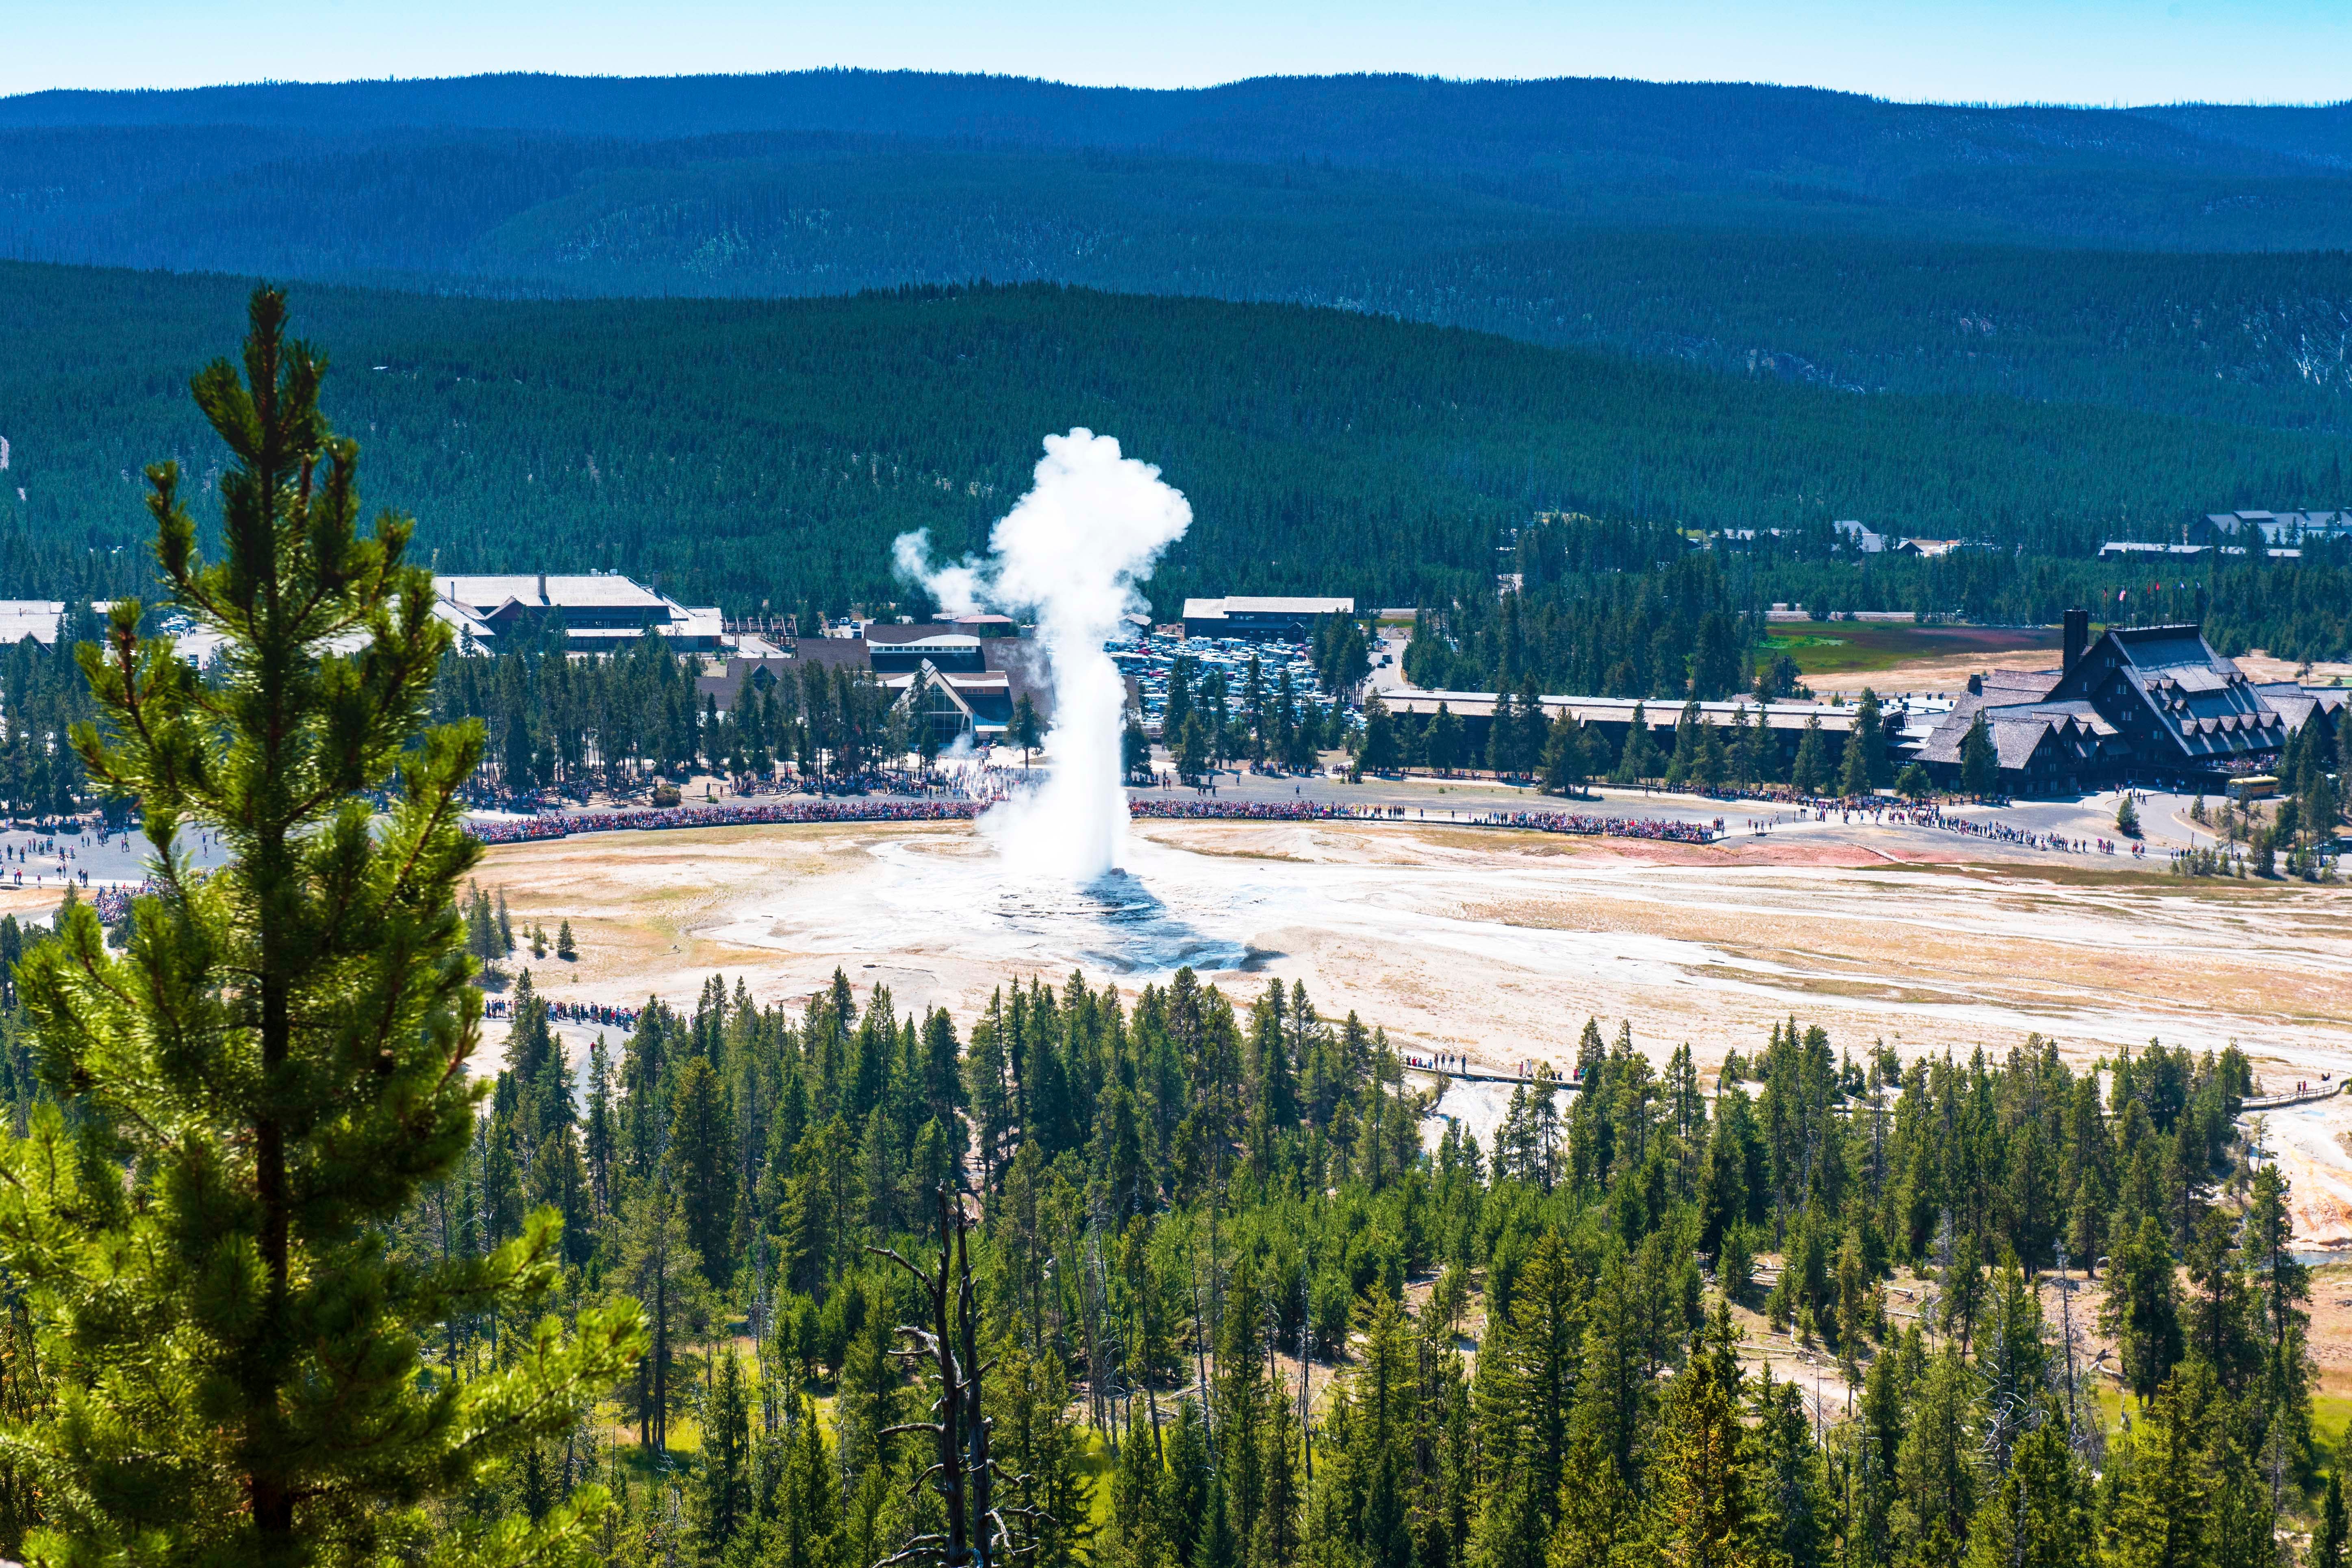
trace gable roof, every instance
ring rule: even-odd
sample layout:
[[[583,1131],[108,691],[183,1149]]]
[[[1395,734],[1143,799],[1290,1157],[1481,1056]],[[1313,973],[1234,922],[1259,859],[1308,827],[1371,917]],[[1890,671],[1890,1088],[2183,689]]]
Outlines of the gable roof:
[[[2159,752],[2171,763],[2221,763],[2281,748],[2290,729],[2287,716],[2231,660],[2215,652],[2196,626],[2175,625],[2108,629],[2061,682],[2055,695],[2090,700],[2133,740],[2135,751],[2155,762]]]
[[[2027,772],[2037,753],[2046,752],[2052,763],[2083,770],[2102,760],[2122,755],[2126,748],[2116,729],[2088,701],[2003,700],[2000,696],[1971,694],[1957,702],[1914,753],[1922,761],[1958,765],[1968,732],[1981,713],[1999,768],[2014,772]]]

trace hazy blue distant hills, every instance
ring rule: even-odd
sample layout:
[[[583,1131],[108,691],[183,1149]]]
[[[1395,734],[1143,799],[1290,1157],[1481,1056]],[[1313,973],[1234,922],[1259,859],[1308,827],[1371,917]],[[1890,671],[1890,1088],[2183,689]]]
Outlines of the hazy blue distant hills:
[[[219,237],[183,232],[181,241],[240,247],[255,267],[366,268],[374,247],[348,223],[404,216],[383,198],[413,186],[421,269],[478,276],[483,260],[467,243],[558,195],[590,192],[618,171],[729,164],[730,178],[793,205],[794,161],[814,139],[907,160],[989,150],[994,164],[954,163],[960,198],[1024,200],[1064,164],[1027,165],[1024,153],[1149,154],[1135,180],[1189,163],[1388,172],[1428,187],[1427,200],[1505,201],[1537,226],[1547,213],[1585,223],[1650,222],[1951,236],[2145,248],[2294,250],[2352,246],[2352,108],[2176,107],[2127,110],[1896,104],[1847,93],[1742,84],[1665,84],[1603,79],[1461,83],[1405,77],[1268,78],[1193,91],[1090,89],[1010,78],[823,70],[767,76],[622,79],[513,75],[421,81],[261,85],[157,92],[47,92],[0,99],[0,245],[22,258],[130,260],[121,224],[159,196],[180,196],[184,230],[234,183],[249,192]],[[1215,222],[1213,175],[1180,175]],[[568,280],[527,271],[519,280],[562,288]]]
[[[2127,111],[2134,115],[2179,128],[2194,135],[2274,152],[2297,160],[2336,170],[2352,169],[2352,101],[2317,106],[2245,106],[2189,103],[2150,107]]]
[[[1856,95],[1750,85],[1575,80],[1457,83],[1402,77],[1267,79],[1189,91],[1086,89],[1012,78],[831,71],[766,76],[618,79],[525,76],[124,93],[52,92],[0,100],[0,257],[512,297],[807,296],[982,279],[1341,307],[1835,389],[2075,401],[2311,432],[2352,431],[2352,107],[2094,110],[1893,104]]]
[[[6,149],[8,207],[58,214],[52,229],[33,223],[25,237],[71,230],[75,209],[114,207],[176,182],[297,160],[317,180],[390,156],[431,169],[493,131],[582,146],[538,156],[593,168],[643,161],[613,148],[749,134],[828,134],[1029,151],[1115,151],[1243,163],[1379,169],[1590,219],[1664,197],[1744,197],[1727,221],[1755,221],[1757,201],[1785,224],[1840,224],[1836,207],[1887,207],[1935,226],[1954,220],[1991,236],[2193,249],[2308,249],[2352,241],[2352,108],[1968,108],[1732,82],[1444,82],[1424,78],[1271,78],[1182,91],[1145,91],[966,75],[814,70],[735,78],[555,78],[541,75],[151,91],[50,91],[0,100],[0,130],[48,132]],[[656,167],[725,153],[685,145],[648,155]],[[502,185],[488,205],[528,199],[528,185]]]
[[[1490,331],[1538,342],[1666,356],[1736,374],[1868,391],[1984,392],[2107,404],[2295,428],[2352,430],[2352,257],[2342,251],[2055,249],[2016,243],[1988,222],[1809,191],[1680,189],[1599,175],[1549,205],[1397,170],[1211,159],[1139,152],[906,142],[829,132],[751,132],[646,142],[516,132],[388,130],[340,139],[302,129],[166,126],[0,132],[0,256],[513,296],[804,296],[981,279],[1334,306]],[[2116,211],[2118,183],[2095,198]]]
[[[1403,76],[1255,79],[1197,90],[1085,88],[1011,77],[829,70],[762,75],[622,79],[513,74],[437,79],[321,84],[270,83],[167,91],[34,93],[0,100],[0,124],[11,127],[246,125],[342,135],[406,129],[490,128],[651,141],[738,132],[827,132],[1033,146],[1085,146],[1212,154],[1256,161],[1309,158],[1365,166],[1542,173],[1578,156],[1598,154],[1831,183],[1886,181],[1943,162],[2165,167],[2273,176],[2298,165],[2340,167],[2352,128],[2352,108],[2219,108],[2194,105],[2126,110],[1898,104],[1850,93],[1738,83],[1663,83],[1602,79],[1462,82]]]

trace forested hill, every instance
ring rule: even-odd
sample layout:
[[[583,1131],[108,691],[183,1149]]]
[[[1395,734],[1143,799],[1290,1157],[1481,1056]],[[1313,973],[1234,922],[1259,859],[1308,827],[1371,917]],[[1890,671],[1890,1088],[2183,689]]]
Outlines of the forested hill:
[[[1336,306],[1494,331],[1549,345],[1606,347],[1747,375],[1863,390],[1996,392],[2309,428],[2352,429],[2352,258],[2342,251],[2293,254],[2063,250],[1921,237],[1876,206],[1782,211],[1771,199],[1589,190],[1591,210],[1564,211],[1386,171],[1259,165],[1151,154],[921,145],[798,135],[626,145],[470,132],[352,148],[264,131],[0,133],[0,251],[29,258],[253,274],[499,295],[803,296],[982,279]]]
[[[2096,110],[1891,104],[1854,95],[1748,85],[1580,80],[1465,83],[1403,78],[1268,79],[1197,91],[1145,91],[917,73],[816,72],[772,76],[623,80],[523,76],[141,93],[40,93],[0,100],[0,257],[505,296],[804,296],[985,279],[1334,306],[1858,390],[1994,392],[2307,428],[2352,428],[2352,108]]]
[[[2097,110],[1892,103],[1854,94],[1748,84],[1588,79],[1460,82],[1407,77],[1269,78],[1181,91],[1084,88],[1013,78],[820,70],[762,76],[616,79],[517,75],[420,81],[259,85],[168,92],[45,92],[0,100],[9,162],[37,176],[14,195],[74,203],[78,154],[259,166],[290,157],[346,159],[351,171],[488,132],[565,149],[600,169],[630,163],[629,147],[711,139],[817,134],[1006,150],[1078,149],[1276,166],[1391,171],[1541,208],[1590,214],[1659,198],[1743,223],[1769,211],[1801,227],[1843,226],[1838,209],[1874,209],[1916,233],[1956,220],[1976,230],[2120,245],[2262,250],[2344,246],[2352,227],[2346,207],[2352,108]]]
[[[814,70],[753,75],[622,79],[520,73],[418,80],[253,84],[163,91],[45,91],[0,100],[0,127],[257,125],[333,134],[396,129],[471,127],[648,140],[735,132],[823,131],[1041,146],[1085,146],[1527,175],[1548,170],[1558,184],[1577,157],[1633,157],[1722,174],[1790,174],[1863,188],[1959,161],[2048,167],[2178,169],[2258,178],[2342,170],[2352,129],[2352,103],[2310,109],[2187,105],[2124,110],[1896,103],[1849,92],[1759,84],[1586,79],[1463,81],[1401,75],[1257,78],[1200,89],[1080,87],[1024,78],[901,71]]]
[[[1042,435],[1080,425],[1115,435],[1192,498],[1197,521],[1151,586],[1165,609],[1192,593],[1331,591],[1386,605],[1488,595],[1504,531],[1540,509],[1721,527],[1801,527],[1825,550],[1831,519],[1863,516],[1926,534],[1988,533],[2037,552],[2084,552],[2117,518],[2176,521],[2219,504],[2340,505],[2347,488],[2341,439],[1994,396],[1856,396],[1329,310],[1113,295],[1036,286],[794,301],[621,300],[525,303],[316,288],[295,292],[296,328],[331,352],[328,412],[367,449],[372,500],[412,510],[444,570],[620,568],[695,600],[742,607],[895,599],[887,545],[898,531],[927,526],[948,552],[972,547],[1026,485]],[[228,280],[0,264],[0,595],[121,592],[144,579],[142,465],[176,455],[204,496],[216,478],[185,392],[188,375],[236,334],[247,286]]]

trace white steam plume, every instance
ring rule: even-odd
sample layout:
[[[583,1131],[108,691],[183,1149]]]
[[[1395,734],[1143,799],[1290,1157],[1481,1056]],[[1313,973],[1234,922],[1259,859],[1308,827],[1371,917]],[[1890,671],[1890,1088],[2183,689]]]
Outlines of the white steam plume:
[[[1051,669],[1054,700],[1050,775],[1034,795],[989,813],[982,824],[1014,864],[1090,881],[1121,864],[1129,817],[1120,775],[1124,681],[1103,647],[1120,628],[1122,616],[1143,604],[1134,586],[1192,521],[1190,504],[1149,465],[1122,456],[1117,439],[1076,427],[1066,436],[1047,436],[1032,489],[993,527],[989,558],[934,567],[925,531],[898,536],[894,552],[900,574],[922,584],[950,615],[992,608],[1006,614],[1032,614]]]

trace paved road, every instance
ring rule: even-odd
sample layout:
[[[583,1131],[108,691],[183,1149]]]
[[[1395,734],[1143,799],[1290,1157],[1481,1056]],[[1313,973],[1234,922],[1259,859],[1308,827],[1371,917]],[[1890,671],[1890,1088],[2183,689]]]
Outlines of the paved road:
[[[62,834],[9,828],[0,829],[0,883],[9,888],[62,888],[61,872],[71,876],[79,887],[86,872],[90,888],[114,882],[137,883],[144,879],[152,847],[142,835],[113,835],[102,845],[95,833]],[[226,858],[217,846],[194,834],[182,834],[181,851],[196,866],[209,868],[222,864]],[[68,858],[60,863],[60,851]]]
[[[1403,657],[1410,637],[1410,630],[1384,629],[1370,651],[1372,668],[1369,682],[1371,689],[1383,693],[1410,689],[1403,673]]]

